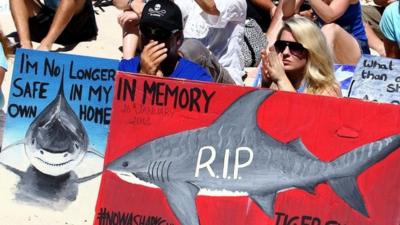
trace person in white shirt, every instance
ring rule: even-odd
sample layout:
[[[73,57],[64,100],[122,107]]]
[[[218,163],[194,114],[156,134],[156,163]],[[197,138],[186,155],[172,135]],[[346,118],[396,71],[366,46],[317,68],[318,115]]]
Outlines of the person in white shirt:
[[[216,82],[243,84],[244,68],[243,56],[241,50],[240,44],[243,40],[247,6],[246,0],[175,0],[175,2],[181,9],[185,23],[184,30],[185,41],[180,49],[181,53],[190,60],[204,66],[210,73]],[[209,52],[213,53],[210,56]]]

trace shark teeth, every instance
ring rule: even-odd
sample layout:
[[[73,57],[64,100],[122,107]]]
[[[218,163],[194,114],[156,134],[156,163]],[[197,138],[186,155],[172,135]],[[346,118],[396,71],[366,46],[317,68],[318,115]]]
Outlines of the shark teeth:
[[[64,166],[65,165],[73,161],[74,160],[70,160],[62,163],[56,164],[50,163],[45,161],[40,158],[36,157],[36,159],[37,159],[45,164],[49,166],[58,167]]]

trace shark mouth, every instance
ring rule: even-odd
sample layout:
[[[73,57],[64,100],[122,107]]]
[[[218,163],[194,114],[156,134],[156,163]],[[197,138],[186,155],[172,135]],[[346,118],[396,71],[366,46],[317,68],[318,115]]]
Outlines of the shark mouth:
[[[136,173],[129,173],[118,171],[111,171],[115,174],[122,180],[129,183],[134,184],[142,185],[151,188],[159,188],[158,186],[149,182],[143,180],[139,178],[134,174]]]
[[[60,167],[70,163],[74,161],[75,160],[71,160],[61,163],[55,164],[47,162],[42,159],[38,157],[34,157],[43,163],[49,166],[58,167]]]

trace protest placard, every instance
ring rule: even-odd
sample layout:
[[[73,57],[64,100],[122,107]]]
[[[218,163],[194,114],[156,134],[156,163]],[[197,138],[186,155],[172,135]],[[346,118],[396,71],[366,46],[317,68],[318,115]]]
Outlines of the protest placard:
[[[400,104],[400,60],[396,59],[368,55],[364,55],[357,64],[349,94],[349,97],[358,98],[373,101],[383,102],[396,104]]]
[[[139,225],[144,224],[181,225],[294,225],[334,225],[353,224],[374,225],[378,224],[397,225],[400,220],[400,203],[397,199],[400,176],[398,165],[400,158],[400,107],[395,105],[371,103],[353,99],[341,99],[335,98],[216,84],[157,78],[137,75],[133,76],[117,72],[110,131],[105,158],[105,171],[102,178],[94,225]]]
[[[0,194],[0,222],[6,224],[66,224],[71,223],[82,224],[93,219],[93,209],[95,205],[103,163],[103,159],[110,120],[113,94],[113,87],[118,61],[114,60],[30,50],[19,49],[16,53],[7,109],[3,143],[0,155],[0,172],[2,190]]]

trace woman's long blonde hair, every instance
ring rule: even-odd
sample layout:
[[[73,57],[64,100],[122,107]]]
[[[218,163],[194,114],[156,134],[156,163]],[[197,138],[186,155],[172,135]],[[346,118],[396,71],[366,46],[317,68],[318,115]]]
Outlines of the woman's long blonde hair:
[[[319,27],[312,21],[304,17],[299,16],[295,16],[283,22],[283,27],[279,33],[278,38],[280,37],[282,32],[285,28],[290,30],[296,41],[300,43],[308,50],[307,61],[304,77],[306,84],[306,93],[319,94],[322,92],[340,91],[340,87],[334,75],[334,58],[325,38]]]

